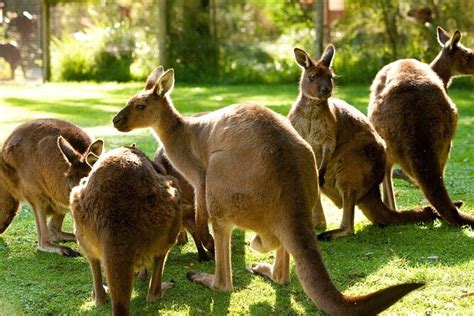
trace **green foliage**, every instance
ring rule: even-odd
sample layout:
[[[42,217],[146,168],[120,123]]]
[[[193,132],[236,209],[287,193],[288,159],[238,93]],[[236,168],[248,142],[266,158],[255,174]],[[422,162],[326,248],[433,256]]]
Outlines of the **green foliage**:
[[[90,60],[93,60],[93,56],[91,48],[87,48],[78,41],[71,35],[64,35],[61,40],[55,37],[52,41],[52,75],[55,80],[74,81],[91,80],[93,76],[93,66]]]
[[[324,261],[337,287],[346,294],[357,295],[369,293],[387,286],[409,281],[426,281],[426,286],[408,295],[381,315],[404,314],[472,314],[474,296],[465,295],[474,289],[474,234],[472,229],[455,227],[438,221],[431,224],[397,225],[381,228],[371,224],[358,210],[355,217],[357,235],[319,244]],[[139,315],[273,315],[321,315],[305,294],[297,278],[293,261],[291,265],[291,283],[286,286],[277,285],[264,278],[250,274],[245,269],[254,262],[273,262],[273,254],[258,254],[247,246],[254,234],[237,231],[233,234],[232,249],[233,279],[235,289],[233,293],[213,292],[186,280],[186,272],[191,270],[213,272],[214,262],[198,263],[194,244],[172,248],[165,267],[164,280],[175,279],[177,284],[155,303],[146,303],[147,282],[135,281],[131,304],[132,313]],[[96,309],[91,298],[92,280],[85,257],[68,258],[36,251],[36,233],[34,217],[29,207],[23,206],[11,226],[0,238],[0,315],[32,314],[37,315],[110,315],[110,301]],[[148,130],[140,130],[129,133],[118,133],[111,125],[112,116],[122,107],[124,101],[142,88],[142,83],[104,83],[100,84],[80,83],[56,83],[30,87],[4,86],[0,99],[0,144],[18,124],[37,117],[53,117],[68,120],[82,126],[93,136],[104,138],[107,150],[134,143],[152,157],[158,145]],[[219,109],[228,104],[247,101],[265,105],[285,116],[297,94],[297,85],[233,85],[221,86],[180,84],[179,79],[171,97],[179,111],[186,115]],[[445,177],[448,190],[453,200],[464,200],[463,212],[474,214],[474,148],[472,144],[472,123],[474,119],[474,89],[457,89],[458,79],[449,92],[459,109],[460,116],[457,132]],[[397,202],[401,210],[421,205],[423,196],[419,189],[396,179]],[[365,113],[368,101],[368,85],[340,87],[335,95],[346,100]],[[338,227],[343,212],[323,197],[323,205],[330,229]],[[72,221],[67,215],[64,230],[73,231]],[[66,243],[70,247],[80,250],[76,243]]]
[[[131,80],[130,67],[133,61],[132,56],[135,44],[133,34],[130,34],[125,23],[117,23],[112,27],[106,27],[104,34],[100,37],[100,42],[94,56],[94,79],[98,81],[117,81],[122,82]]]
[[[125,23],[115,23],[111,28],[97,21],[95,25],[85,29],[83,33],[76,33],[76,36],[65,34],[60,38],[53,38],[52,49],[52,68],[53,78],[57,80],[74,81],[92,80],[99,81],[117,81],[122,82],[131,80],[130,67],[133,61],[134,42],[133,35],[129,33]]]
[[[401,58],[415,58],[429,64],[441,49],[436,38],[436,26],[440,25],[451,33],[458,29],[465,33],[473,29],[470,22],[474,16],[468,1],[461,0],[449,1],[409,1],[379,0],[370,2],[362,0],[346,0],[345,5],[345,10],[343,18],[335,23],[332,29],[332,40],[338,52],[334,64],[335,71],[342,75],[341,82],[371,82],[375,75],[382,66]],[[419,9],[430,10],[430,20],[425,23],[414,18]],[[461,40],[468,47],[472,47],[474,43],[473,35],[469,34]],[[473,86],[474,80],[462,80],[466,86]]]

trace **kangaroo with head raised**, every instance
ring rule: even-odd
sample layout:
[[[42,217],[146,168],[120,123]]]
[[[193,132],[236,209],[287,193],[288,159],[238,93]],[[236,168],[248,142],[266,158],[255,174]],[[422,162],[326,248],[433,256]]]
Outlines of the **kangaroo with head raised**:
[[[190,280],[215,290],[233,291],[230,237],[235,226],[252,230],[257,233],[251,245],[259,251],[277,250],[274,266],[264,263],[253,264],[251,271],[262,274],[280,283],[289,283],[289,253],[295,258],[297,273],[304,290],[318,308],[329,314],[374,314],[387,308],[406,294],[422,285],[418,283],[407,283],[391,287],[365,296],[353,297],[344,296],[335,286],[325,267],[313,232],[311,211],[318,197],[317,173],[314,155],[309,145],[298,135],[285,118],[263,107],[252,104],[237,104],[197,117],[184,117],[175,110],[169,95],[174,85],[174,71],[171,69],[163,73],[163,67],[158,67],[148,78],[145,89],[131,98],[125,107],[113,119],[114,125],[118,130],[126,132],[138,128],[151,127],[159,137],[171,162],[193,186],[195,194],[197,218],[211,218],[215,242],[215,274],[192,272],[187,274]]]
[[[26,201],[31,205],[35,219],[38,236],[38,251],[53,252],[68,256],[75,256],[79,254],[71,248],[53,243],[53,241],[64,240],[75,240],[74,234],[66,233],[61,230],[64,218],[69,209],[69,194],[72,187],[78,184],[81,178],[87,176],[91,168],[85,159],[91,153],[98,157],[101,153],[103,146],[102,140],[92,141],[91,137],[76,125],[58,119],[39,119],[22,124],[16,128],[4,143],[0,155],[0,233],[4,232],[8,227],[16,214],[20,201]],[[65,161],[58,146],[70,157],[71,163]],[[51,220],[47,226],[47,216],[51,216]],[[58,144],[58,136],[63,136]]]
[[[160,174],[155,165],[140,151],[134,147],[115,149],[103,155],[95,164],[88,177],[82,180],[80,184],[72,189],[70,197],[71,208],[75,223],[75,231],[77,239],[89,262],[93,279],[93,296],[96,306],[104,303],[106,294],[102,283],[101,265],[103,265],[112,301],[113,315],[128,315],[134,271],[145,266],[153,264],[154,266],[149,285],[147,301],[153,301],[161,297],[166,290],[175,284],[171,281],[161,283],[165,261],[168,253],[175,242],[181,227],[181,205],[178,191],[167,177]]]
[[[446,93],[452,77],[462,75],[474,75],[474,53],[460,44],[461,34],[458,30],[451,36],[439,26],[437,30],[438,40],[443,49],[429,65],[413,59],[404,59],[396,61],[383,67],[376,76],[372,84],[368,111],[370,120],[379,134],[383,137],[387,144],[387,165],[384,181],[384,200],[391,208],[396,209],[393,189],[391,168],[395,164],[399,164],[404,172],[418,184],[429,201],[441,216],[452,224],[474,226],[474,215],[460,212],[450,198],[444,184],[444,171],[457,125],[458,113],[455,105]]]
[[[311,146],[315,154],[319,170],[319,178],[322,191],[327,196],[339,207],[343,207],[343,216],[340,228],[324,232],[318,236],[321,240],[354,234],[354,209],[356,204],[371,222],[379,224],[398,224],[434,220],[436,217],[433,211],[429,208],[396,212],[385,206],[381,199],[379,186],[383,179],[386,164],[385,143],[371,125],[366,117],[356,109],[342,100],[331,97],[333,86],[333,74],[331,66],[335,53],[335,48],[329,44],[320,60],[315,61],[303,50],[296,48],[295,53],[296,62],[303,68],[300,84],[300,94],[290,111],[288,117],[293,126]]]

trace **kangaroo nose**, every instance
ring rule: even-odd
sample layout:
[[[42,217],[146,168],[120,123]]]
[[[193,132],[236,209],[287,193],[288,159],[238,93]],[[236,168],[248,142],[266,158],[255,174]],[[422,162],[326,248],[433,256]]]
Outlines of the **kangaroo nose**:
[[[322,87],[321,89],[321,93],[324,95],[326,95],[330,93],[330,88],[328,87]]]
[[[115,125],[121,122],[122,121],[122,117],[118,115],[114,117],[113,120],[114,125]]]

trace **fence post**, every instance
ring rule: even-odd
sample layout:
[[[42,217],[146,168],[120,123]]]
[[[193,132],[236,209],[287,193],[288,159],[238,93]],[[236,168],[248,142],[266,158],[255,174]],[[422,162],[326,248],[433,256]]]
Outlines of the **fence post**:
[[[42,57],[42,64],[43,78],[43,82],[50,81],[51,77],[50,56],[50,5],[48,0],[42,0],[42,20],[41,35]]]
[[[323,46],[324,28],[323,24],[324,18],[324,0],[315,0],[314,7],[315,12],[314,13],[314,21],[315,35],[316,33],[315,40],[315,55],[319,58],[322,54],[323,50]]]

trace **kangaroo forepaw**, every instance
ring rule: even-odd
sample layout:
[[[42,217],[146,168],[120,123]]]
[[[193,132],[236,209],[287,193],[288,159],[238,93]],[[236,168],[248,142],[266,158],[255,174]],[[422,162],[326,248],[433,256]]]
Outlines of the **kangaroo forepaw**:
[[[171,281],[166,281],[161,283],[161,291],[157,292],[159,293],[153,293],[155,294],[148,293],[147,298],[147,302],[153,302],[157,300],[162,297],[165,293],[166,291],[175,286],[176,282],[173,280],[169,280]]]
[[[80,253],[68,247],[64,247],[62,251],[62,255],[66,257],[80,257],[81,255]]]
[[[319,186],[322,187],[324,186],[325,180],[325,171],[326,173],[325,169],[320,169],[322,170],[319,170],[318,174]]]
[[[206,252],[200,252],[198,255],[198,260],[199,262],[203,262],[210,261],[214,259],[213,256],[208,255]]]
[[[247,269],[250,272],[254,274],[262,276],[270,279],[274,282],[284,285],[289,283],[290,281],[288,272],[283,270],[279,269],[274,270],[274,266],[271,265],[267,263],[253,263],[251,267]]]
[[[147,268],[143,267],[143,269],[142,267],[138,273],[137,278],[140,281],[146,281],[148,277],[148,272]]]
[[[328,241],[341,237],[352,235],[354,234],[354,231],[349,229],[336,229],[328,231],[318,234],[317,236],[318,240],[327,241]]]
[[[96,291],[94,289],[92,293],[92,298],[94,301],[96,307],[98,307],[104,304],[106,304],[105,303],[107,299],[108,288],[106,286],[102,286],[96,294]]]
[[[464,202],[465,201],[459,200],[458,201],[454,201],[453,203],[457,208],[461,208],[463,206]]]

